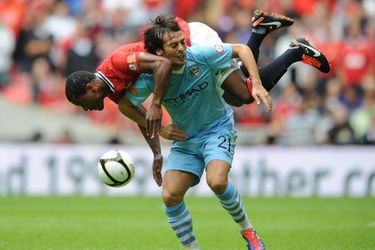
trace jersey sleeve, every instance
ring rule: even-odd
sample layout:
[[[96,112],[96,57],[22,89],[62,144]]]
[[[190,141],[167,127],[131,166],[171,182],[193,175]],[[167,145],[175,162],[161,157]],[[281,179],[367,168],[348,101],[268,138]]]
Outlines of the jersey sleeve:
[[[192,47],[195,51],[196,49],[200,58],[197,59],[207,64],[213,69],[217,69],[221,70],[226,68],[231,67],[232,52],[232,48],[230,44],[226,43],[222,44],[218,44],[211,46],[196,46]]]
[[[148,97],[153,91],[153,83],[150,79],[144,78],[141,75],[133,85],[131,90],[127,90],[126,93],[127,98],[131,101],[133,105],[138,106],[142,104]]]
[[[111,60],[112,61],[112,65],[115,65],[119,68],[117,69],[123,72],[128,72],[130,71],[135,73],[139,73],[139,54],[142,52],[121,50],[119,53],[114,54]]]

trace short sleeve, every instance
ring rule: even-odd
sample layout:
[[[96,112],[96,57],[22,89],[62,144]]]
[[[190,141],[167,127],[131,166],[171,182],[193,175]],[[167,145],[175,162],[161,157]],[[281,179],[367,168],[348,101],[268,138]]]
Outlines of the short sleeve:
[[[125,72],[131,71],[135,73],[139,73],[139,55],[141,52],[130,51],[122,50],[121,53],[114,54],[112,60],[112,64],[115,65],[119,65],[120,69],[121,70]]]
[[[230,67],[231,67],[232,52],[232,48],[230,44],[226,43],[222,44],[218,44],[211,46],[197,46],[191,47],[195,50],[197,50],[198,54],[202,57],[201,60],[205,60],[205,61],[211,68],[216,69],[224,69]]]

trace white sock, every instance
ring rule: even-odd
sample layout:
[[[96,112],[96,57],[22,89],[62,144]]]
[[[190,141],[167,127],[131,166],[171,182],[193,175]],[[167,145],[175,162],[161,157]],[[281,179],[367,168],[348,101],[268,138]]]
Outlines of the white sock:
[[[241,233],[249,229],[253,228],[253,227],[248,218],[247,219],[247,215],[244,220],[238,223],[240,227],[241,231]]]
[[[198,247],[198,243],[199,242],[195,241],[190,244],[188,249],[191,250],[200,250],[199,245]]]

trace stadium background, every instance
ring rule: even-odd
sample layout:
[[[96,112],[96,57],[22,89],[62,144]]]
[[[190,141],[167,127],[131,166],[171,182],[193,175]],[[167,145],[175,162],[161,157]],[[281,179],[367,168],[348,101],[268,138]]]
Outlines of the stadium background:
[[[11,1],[0,1],[1,31],[0,83],[1,105],[3,111],[0,133],[1,142],[23,141],[64,143],[119,142],[127,144],[143,143],[135,126],[121,115],[109,101],[105,112],[84,112],[65,101],[64,80],[69,73],[81,69],[94,71],[98,63],[112,50],[122,44],[140,40],[139,29],[152,18],[161,13],[177,15],[191,21],[203,21],[219,32],[224,41],[246,43],[250,33],[252,10],[256,8],[264,9],[290,16],[295,19],[295,24],[289,28],[273,32],[262,44],[259,66],[263,65],[282,53],[294,37],[305,36],[328,56],[333,70],[328,74],[322,74],[308,66],[298,63],[291,69],[272,92],[274,110],[270,115],[259,105],[246,105],[236,109],[236,120],[240,134],[238,142],[242,145],[277,145],[296,146],[330,144],[373,144],[375,139],[374,130],[374,87],[374,57],[375,45],[374,2],[370,0],[356,1],[313,0],[305,1],[290,0],[280,1],[238,1],[224,0],[220,1],[136,0],[86,0],[70,1],[15,0]],[[57,118],[65,118],[60,124],[55,125]],[[79,127],[77,120],[85,124]]]
[[[262,43],[259,65],[264,65],[287,49],[291,39],[303,35],[327,55],[332,67],[331,73],[323,74],[301,63],[295,64],[272,92],[273,112],[268,114],[262,106],[248,105],[235,109],[236,128],[239,134],[232,177],[245,199],[245,205],[271,249],[347,249],[375,249],[374,235],[375,157],[375,2],[371,0],[284,0],[280,1],[224,0],[213,1],[205,0],[0,0],[0,245],[0,249],[107,249],[119,249],[123,247],[121,237],[128,240],[128,249],[178,249],[178,244],[167,227],[160,200],[152,197],[160,194],[150,171],[152,155],[134,124],[122,116],[110,101],[103,112],[85,112],[65,101],[64,82],[67,75],[76,70],[94,71],[98,63],[116,46],[140,40],[139,29],[160,13],[180,16],[189,21],[201,21],[215,29],[224,41],[246,43],[251,29],[252,10],[259,8],[294,17],[295,23],[292,27],[274,32]],[[133,182],[124,189],[107,188],[98,181],[95,170],[98,156],[112,148],[120,148],[132,153],[135,159],[137,173]],[[119,228],[126,230],[128,223],[139,224],[139,220],[125,221],[131,217],[152,217],[142,213],[144,206],[157,207],[156,224],[162,226],[156,239],[166,237],[165,242],[156,242],[163,248],[148,247],[146,242],[155,241],[154,237],[144,239],[144,247],[128,239],[137,239],[136,231],[121,235],[103,221],[109,220]],[[229,235],[226,229],[233,226],[229,219],[219,224],[209,224],[218,217],[214,217],[203,224],[218,231],[211,235],[198,221],[197,229],[203,242],[215,249],[243,249],[240,238],[231,245],[209,238],[232,239],[237,234]],[[206,184],[203,182],[189,193],[192,209],[199,219],[212,216],[222,216],[220,208],[212,198]],[[95,237],[96,233],[87,229],[91,227],[101,228],[113,245],[108,245]],[[166,156],[170,142],[162,140],[163,152]],[[34,237],[48,230],[50,239]],[[86,232],[80,240],[69,235]],[[324,247],[309,238],[320,237]],[[54,227],[55,222],[65,224],[61,229]],[[292,233],[300,240],[296,242],[289,238]],[[143,235],[155,233],[153,227]],[[94,224],[88,220],[93,217],[98,217]],[[119,216],[124,213],[132,213],[132,216]]]

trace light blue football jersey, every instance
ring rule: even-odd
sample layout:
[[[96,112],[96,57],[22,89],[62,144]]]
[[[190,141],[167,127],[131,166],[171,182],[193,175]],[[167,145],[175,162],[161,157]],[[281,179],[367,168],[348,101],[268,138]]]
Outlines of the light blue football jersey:
[[[223,99],[218,89],[220,84],[217,80],[218,71],[231,67],[232,48],[230,44],[223,44],[212,46],[195,46],[188,48],[186,56],[187,60],[186,64],[183,70],[178,73],[172,72],[169,86],[162,103],[169,113],[174,124],[185,132],[189,138],[200,137],[223,128],[223,126],[230,129],[233,128],[233,110]],[[154,79],[152,74],[141,74],[133,86],[138,91],[134,97],[128,90],[126,95],[133,104],[137,106],[143,103],[154,90]]]

